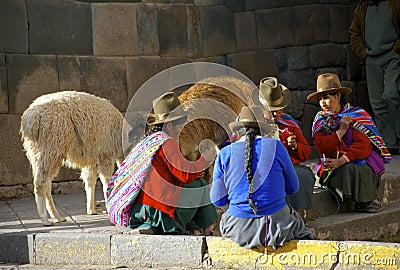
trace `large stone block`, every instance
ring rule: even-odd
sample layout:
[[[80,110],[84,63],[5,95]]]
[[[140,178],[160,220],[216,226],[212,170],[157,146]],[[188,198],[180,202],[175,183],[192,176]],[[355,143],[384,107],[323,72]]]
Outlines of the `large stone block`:
[[[347,57],[346,62],[347,76],[347,80],[357,81],[366,79],[365,70],[365,66],[361,61],[361,60],[354,52],[351,48],[349,44],[346,47],[346,55]]]
[[[15,53],[27,53],[29,48],[28,41],[28,25],[26,5],[26,0],[1,0],[0,17],[0,51],[4,52]]]
[[[192,58],[201,57],[203,54],[203,47],[201,35],[201,27],[199,9],[196,7],[192,5],[188,5],[186,6],[187,10],[187,56],[188,58]]]
[[[228,0],[226,0],[225,3],[225,4],[231,11],[231,12],[235,13],[240,12],[245,12],[246,10],[246,1]]]
[[[248,52],[235,54],[227,56],[228,67],[229,66],[239,71],[245,75],[257,84],[263,78],[267,76],[276,76],[278,72],[276,54],[276,50],[264,50],[266,51]]]
[[[160,55],[165,56],[177,56],[186,57],[187,39],[187,17],[186,6],[182,4],[171,4],[167,5],[158,5],[158,18],[160,53]]]
[[[219,5],[223,5],[225,1],[223,0],[194,0],[194,4],[197,6],[210,6]]]
[[[330,44],[319,44],[315,45],[309,46],[309,58],[310,67],[313,68],[323,67],[338,66],[345,65],[346,61],[346,49],[344,45]]]
[[[259,46],[259,48],[264,49],[277,48],[284,47],[293,46],[295,33],[292,24],[292,8],[277,8],[268,10],[256,11],[255,14],[257,31]]]
[[[302,125],[301,127],[304,135],[310,145],[313,145],[312,136],[311,129],[312,131],[312,124],[315,116],[318,111],[320,111],[320,107],[316,104],[306,103],[304,106],[304,110],[303,114]],[[308,94],[312,93],[311,92],[311,91],[307,93]]]
[[[7,263],[12,263],[25,264],[29,263],[28,235],[19,233],[10,233],[8,234],[2,234],[0,244],[0,261]],[[18,269],[13,267],[7,267],[3,268],[3,265],[1,269]]]
[[[158,22],[158,17],[157,8],[155,4],[140,4],[136,6],[137,25],[138,29],[139,51],[139,55],[159,55],[160,49],[159,43]]]
[[[287,48],[286,52],[288,65],[288,69],[291,70],[298,70],[305,69],[309,67],[308,50],[306,46],[297,46],[295,47]]]
[[[246,0],[247,10],[255,10],[268,9],[284,7],[289,7],[298,5],[299,0],[288,0],[270,1],[250,0]]]
[[[201,35],[203,42],[203,56],[216,56],[226,54],[235,53],[236,51],[234,24],[233,14],[230,11],[226,6],[208,6],[206,7],[200,7],[199,10],[201,26]]]
[[[88,92],[97,96],[105,98],[111,101],[111,103],[121,111],[125,111],[128,105],[127,83],[125,62],[123,57],[92,57],[80,57],[80,64],[81,82],[80,89],[86,92]]]
[[[295,91],[291,90],[292,95],[292,99],[290,104],[285,108],[285,112],[287,113],[296,119],[302,119],[304,110],[304,105],[307,100],[305,91]]]
[[[323,242],[321,241],[316,241],[294,240],[287,242],[281,247],[275,250],[268,246],[268,250],[265,254],[263,248],[258,249],[247,249],[240,246],[228,238],[218,237],[207,237],[206,241],[208,248],[208,254],[211,258],[213,267],[217,269],[312,269],[316,268],[321,269],[330,269],[333,263],[339,260],[336,256],[338,252],[337,248],[337,243],[330,241]]]
[[[93,42],[93,54],[96,55],[108,56],[121,55],[138,55],[139,53],[138,36],[136,14],[136,6],[131,4],[109,3],[111,4],[93,4],[92,7]]]
[[[349,10],[347,5],[332,5],[329,7],[330,27],[330,42],[333,43],[348,43],[349,41],[349,37],[348,28],[350,24],[349,17]]]
[[[29,34],[30,52],[40,54],[72,54],[91,55],[93,51],[92,46],[92,22],[91,7],[90,3],[84,3],[76,1],[58,1],[36,0],[27,0],[29,27]]]
[[[150,268],[165,267],[201,268],[202,264],[202,254],[204,237],[190,236],[170,236],[166,235],[162,236],[152,235],[113,235],[111,239],[111,264],[116,265],[135,267],[150,267]]]
[[[235,27],[236,43],[237,51],[240,52],[248,51],[252,51],[256,50],[258,46],[256,28],[255,18],[253,12],[243,12],[239,13],[235,13],[234,16]]]
[[[316,85],[316,79],[315,75],[314,70],[310,69],[306,69],[304,70],[294,71],[296,75],[297,87],[300,90],[315,89]]]
[[[7,113],[9,112],[8,103],[8,98],[7,79],[7,73],[6,66],[4,66],[0,64],[0,113]]]
[[[34,262],[30,262],[39,265],[108,265],[111,261],[110,245],[111,239],[111,235],[107,234],[73,233],[62,234],[42,233],[35,236]]]
[[[302,45],[324,43],[329,42],[329,22],[329,9],[327,5],[310,5],[306,6],[301,6],[293,7],[293,21],[295,41],[295,45]],[[281,19],[287,19],[285,17]]]
[[[78,90],[81,88],[81,84],[80,63],[79,56],[57,56],[58,67],[59,79],[59,86],[60,90]]]
[[[24,153],[21,140],[21,137],[19,133],[20,125],[20,115],[0,114],[0,139],[0,147],[1,151],[0,160],[0,186],[7,185],[27,184],[32,183],[32,175],[29,162]]]
[[[286,48],[279,48],[278,50],[277,48],[278,65],[279,72],[283,72],[287,71],[288,65],[288,60]]]
[[[371,105],[369,99],[368,89],[367,82],[365,81],[360,81],[356,83],[356,90],[357,88],[356,95],[356,102],[354,105],[358,106],[362,108],[368,112],[372,117],[373,115],[373,113]]]
[[[57,64],[56,56],[48,55],[17,55],[11,54],[7,56],[7,65],[8,77],[9,103],[10,113],[17,114],[17,113],[21,114],[30,104],[33,100],[42,95],[59,91]]]
[[[292,71],[284,71],[279,73],[277,77],[280,83],[284,84],[284,85],[290,89],[296,89],[298,88],[297,81],[296,72]]]
[[[131,100],[134,96],[139,88],[149,79],[156,74],[167,68],[168,68],[168,58],[164,57],[154,56],[142,56],[140,57],[126,57],[127,80],[128,96],[128,100]],[[150,109],[152,105],[152,99],[151,95],[147,95],[144,93],[140,93],[140,100],[137,104],[138,108],[145,109],[150,105]]]

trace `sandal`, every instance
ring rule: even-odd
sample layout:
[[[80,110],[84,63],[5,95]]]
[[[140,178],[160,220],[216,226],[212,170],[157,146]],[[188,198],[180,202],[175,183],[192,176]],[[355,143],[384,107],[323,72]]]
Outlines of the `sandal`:
[[[366,213],[377,213],[381,211],[382,210],[382,206],[381,203],[373,201],[369,201],[371,202],[365,202],[357,203],[356,206],[356,211]]]
[[[372,201],[368,203],[366,211],[368,213],[377,213],[381,211],[382,209],[382,207],[381,203],[373,201]]]

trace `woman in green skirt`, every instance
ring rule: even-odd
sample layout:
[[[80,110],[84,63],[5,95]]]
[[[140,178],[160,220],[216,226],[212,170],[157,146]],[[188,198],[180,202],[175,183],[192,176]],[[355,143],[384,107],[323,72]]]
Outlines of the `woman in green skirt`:
[[[207,149],[197,161],[191,162],[185,159],[181,152],[177,139],[185,124],[189,111],[183,109],[176,94],[169,92],[153,101],[153,113],[149,117],[147,123],[149,127],[143,140],[138,143],[131,151],[115,175],[115,179],[122,179],[120,185],[118,181],[111,182],[109,186],[109,212],[110,220],[115,224],[139,229],[140,234],[176,234],[193,233],[211,234],[217,218],[216,208],[210,203],[208,183],[202,179],[203,172],[213,160],[216,154],[214,149]]]
[[[341,86],[338,76],[334,74],[321,74],[317,80],[317,92],[308,95],[307,99],[318,101],[322,109],[315,117],[312,129],[314,144],[321,157],[320,162],[317,167],[317,172],[320,177],[320,183],[333,190],[342,201],[355,202],[356,210],[369,213],[379,212],[382,208],[378,198],[378,190],[381,176],[385,171],[384,163],[391,161],[391,156],[370,115],[364,110],[343,101],[343,96],[348,95],[353,90]]]

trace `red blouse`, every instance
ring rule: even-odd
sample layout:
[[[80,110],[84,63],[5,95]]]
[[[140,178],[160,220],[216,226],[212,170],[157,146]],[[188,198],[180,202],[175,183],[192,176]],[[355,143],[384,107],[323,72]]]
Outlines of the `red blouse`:
[[[181,188],[183,183],[188,184],[195,180],[207,166],[205,159],[201,157],[200,159],[194,162],[187,161],[180,151],[179,145],[174,139],[168,139],[155,154],[151,167],[149,170],[141,190],[135,202],[147,205],[159,210],[167,214],[171,217],[174,218],[175,209],[179,201]]]
[[[324,154],[328,158],[336,158],[341,156],[346,155],[350,162],[351,162],[357,159],[364,159],[368,157],[372,149],[372,146],[369,139],[365,135],[358,131],[352,128],[352,135],[353,141],[349,147],[347,148],[343,141],[340,140],[336,132],[326,135],[324,135],[322,131],[316,133],[314,137],[314,144],[317,150],[321,155]],[[339,156],[337,153],[339,150]]]
[[[301,130],[298,128],[291,126],[287,126],[282,124],[278,124],[279,129],[283,130],[287,127],[287,131],[281,132],[279,134],[280,140],[284,145],[288,152],[293,164],[296,165],[307,160],[309,157],[311,153],[311,149]],[[297,151],[295,151],[290,147],[289,147],[287,143],[287,139],[289,136],[289,132],[294,133],[292,134],[296,136],[297,147],[298,145]]]

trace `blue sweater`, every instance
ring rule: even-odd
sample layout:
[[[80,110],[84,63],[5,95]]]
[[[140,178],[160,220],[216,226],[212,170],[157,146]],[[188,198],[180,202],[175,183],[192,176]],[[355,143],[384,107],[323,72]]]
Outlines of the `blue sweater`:
[[[215,161],[210,197],[214,205],[219,206],[228,205],[227,213],[233,216],[241,218],[248,218],[261,217],[268,214],[272,214],[283,208],[286,204],[286,194],[292,194],[297,192],[299,187],[299,181],[292,163],[288,154],[285,148],[281,142],[271,138],[263,137],[255,140],[253,147],[253,160],[252,165],[253,171],[254,191],[251,197],[255,202],[258,214],[254,215],[247,198],[249,185],[247,181],[245,166],[245,142],[240,141],[231,144],[222,149],[219,153]]]

